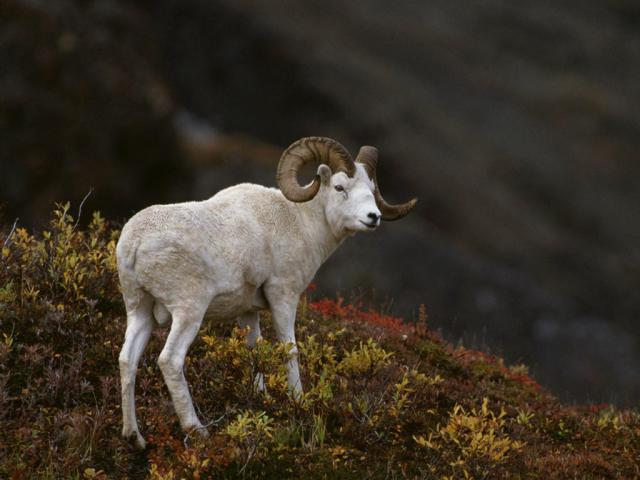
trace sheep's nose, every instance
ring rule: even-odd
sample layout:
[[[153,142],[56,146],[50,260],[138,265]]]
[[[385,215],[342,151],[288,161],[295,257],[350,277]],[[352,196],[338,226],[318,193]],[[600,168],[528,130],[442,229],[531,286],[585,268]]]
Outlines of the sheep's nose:
[[[372,212],[370,212],[369,214],[368,212],[368,217],[374,221],[375,222],[377,222],[381,216],[376,213]]]

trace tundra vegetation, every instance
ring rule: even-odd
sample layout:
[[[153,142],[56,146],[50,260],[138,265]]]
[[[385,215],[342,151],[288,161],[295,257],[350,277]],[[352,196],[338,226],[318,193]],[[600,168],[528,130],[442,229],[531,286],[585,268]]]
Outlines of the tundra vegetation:
[[[404,321],[364,305],[355,298],[317,299],[310,288],[302,297],[297,316],[298,349],[304,392],[298,400],[288,392],[284,362],[288,347],[276,341],[269,313],[261,318],[264,338],[248,349],[245,339],[248,332],[231,324],[205,323],[185,362],[198,414],[211,433],[209,439],[182,434],[156,361],[168,329],[155,329],[139,368],[144,372],[137,386],[138,414],[147,434],[147,449],[138,452],[120,437],[121,424],[118,355],[127,322],[116,273],[115,247],[119,234],[96,212],[86,228],[81,228],[71,216],[69,204],[57,205],[47,230],[35,233],[8,225],[0,237],[0,478],[133,478],[168,479],[243,478],[549,478],[640,478],[640,414],[631,410],[622,411],[607,405],[564,405],[537,384],[522,365],[509,366],[496,356],[449,344],[428,328],[427,308],[421,306],[414,321]],[[252,381],[257,371],[263,372],[267,393],[255,392]]]

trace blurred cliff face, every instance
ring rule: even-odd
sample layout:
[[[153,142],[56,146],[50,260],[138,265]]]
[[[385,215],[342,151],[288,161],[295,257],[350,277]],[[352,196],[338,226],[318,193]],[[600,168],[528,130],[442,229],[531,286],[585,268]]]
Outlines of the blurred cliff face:
[[[123,219],[148,204],[204,198],[233,183],[248,181],[272,185],[279,152],[295,139],[308,135],[333,136],[355,152],[364,143],[380,148],[379,183],[390,202],[415,194],[421,199],[417,212],[374,233],[348,241],[321,271],[317,282],[325,293],[357,291],[377,302],[389,302],[394,312],[410,318],[419,303],[426,303],[432,328],[442,328],[444,335],[503,353],[509,361],[529,363],[540,380],[565,398],[634,404],[640,396],[640,350],[637,321],[640,311],[640,163],[640,8],[633,0],[535,2],[528,4],[499,0],[484,2],[303,2],[162,0],[154,2],[98,1],[39,2],[8,0],[0,33],[0,190],[4,223],[43,224],[54,200],[79,201],[94,187],[84,209],[99,209],[111,218]]]

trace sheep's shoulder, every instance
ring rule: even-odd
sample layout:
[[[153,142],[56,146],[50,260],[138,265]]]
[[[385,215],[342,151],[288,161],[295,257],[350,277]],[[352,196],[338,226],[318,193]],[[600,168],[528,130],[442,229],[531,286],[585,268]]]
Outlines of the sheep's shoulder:
[[[237,217],[245,215],[251,216],[260,226],[270,230],[288,227],[296,222],[297,217],[295,206],[283,196],[280,190],[253,184],[246,183],[233,186],[221,191],[209,200],[210,204],[217,210],[232,213]]]

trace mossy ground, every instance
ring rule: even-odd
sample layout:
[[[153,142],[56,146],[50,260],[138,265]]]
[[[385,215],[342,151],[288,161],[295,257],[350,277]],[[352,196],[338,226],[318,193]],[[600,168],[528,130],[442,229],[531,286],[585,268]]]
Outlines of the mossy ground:
[[[118,353],[124,333],[125,318],[117,282],[113,249],[118,235],[97,213],[86,230],[78,228],[64,204],[55,210],[50,228],[34,236],[22,228],[0,235],[2,261],[0,272],[0,478],[152,478],[157,479],[250,478],[473,478],[477,479],[530,478],[640,478],[640,416],[635,411],[620,411],[605,405],[573,406],[562,404],[530,378],[524,366],[507,367],[500,358],[449,344],[429,330],[424,306],[415,325],[339,299],[314,299],[311,292],[302,298],[296,323],[305,396],[297,401],[288,396],[283,365],[288,350],[274,342],[269,315],[263,315],[264,339],[252,351],[245,347],[244,332],[231,325],[205,325],[189,353],[186,372],[197,408],[211,435],[206,441],[181,433],[156,361],[167,329],[156,329],[138,372],[137,414],[149,447],[143,452],[135,452],[120,437]],[[265,372],[268,394],[255,393],[251,384],[256,371]]]

